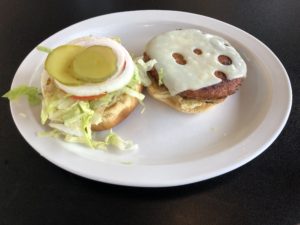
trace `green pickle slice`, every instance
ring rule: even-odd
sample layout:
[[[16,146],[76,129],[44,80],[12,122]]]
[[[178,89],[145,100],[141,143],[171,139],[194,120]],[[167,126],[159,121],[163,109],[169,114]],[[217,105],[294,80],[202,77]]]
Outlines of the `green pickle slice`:
[[[93,83],[97,82],[101,82],[112,76],[117,70],[117,57],[114,53],[112,49],[106,46],[92,46],[87,48],[82,46],[72,45],[63,45],[56,48],[48,54],[45,64],[45,68],[49,75],[60,82],[67,85],[80,85],[87,82]]]
[[[115,54],[112,49],[106,46],[92,46],[87,48],[76,56],[75,57],[72,63],[72,68],[74,77],[81,80],[88,82],[101,82],[107,79],[113,75],[117,70],[117,58]]]
[[[74,57],[84,50],[84,48],[80,46],[72,45],[63,45],[56,48],[48,54],[48,56],[45,63],[45,68],[48,73],[50,76],[64,84],[71,85],[79,85],[83,83],[83,81],[79,80],[72,75],[72,70],[70,66],[74,59]]]

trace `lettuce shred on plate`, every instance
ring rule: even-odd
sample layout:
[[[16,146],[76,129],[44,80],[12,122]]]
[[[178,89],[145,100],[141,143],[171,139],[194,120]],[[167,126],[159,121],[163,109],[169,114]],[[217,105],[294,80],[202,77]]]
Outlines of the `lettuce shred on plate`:
[[[11,90],[2,96],[7,98],[11,101],[19,99],[22,96],[26,96],[28,100],[31,105],[36,105],[40,104],[41,100],[41,93],[38,88],[34,87],[30,87],[25,85],[20,85],[22,86],[18,86],[18,87]]]
[[[121,150],[126,150],[135,149],[138,147],[132,141],[124,140],[117,134],[111,130],[103,140],[97,140],[91,129],[92,124],[97,124],[101,122],[104,110],[118,101],[118,96],[124,93],[137,98],[141,104],[145,96],[133,89],[137,84],[150,85],[146,75],[145,77],[146,72],[152,68],[155,62],[156,61],[150,61],[146,63],[138,63],[135,59],[136,65],[133,78],[127,86],[117,91],[109,93],[98,99],[86,101],[75,99],[70,96],[59,89],[53,84],[49,93],[45,93],[48,98],[42,98],[41,93],[37,88],[24,85],[14,88],[2,96],[10,99],[8,100],[13,100],[17,99],[21,96],[25,95],[31,104],[39,104],[41,101],[42,107],[40,116],[42,125],[48,124],[51,129],[50,131],[44,131],[37,133],[41,137],[48,136],[58,138],[62,138],[66,141],[84,144],[94,149],[100,149],[105,150],[109,146],[114,146]]]
[[[44,46],[39,45],[39,46],[36,47],[36,49],[42,52],[49,53],[53,50],[49,48]]]

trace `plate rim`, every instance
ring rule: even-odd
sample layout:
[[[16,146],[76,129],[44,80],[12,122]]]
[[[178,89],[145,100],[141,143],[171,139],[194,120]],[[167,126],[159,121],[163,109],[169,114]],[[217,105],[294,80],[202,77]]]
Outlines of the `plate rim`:
[[[244,165],[259,155],[269,147],[281,133],[290,115],[292,104],[292,90],[289,76],[281,62],[275,54],[262,42],[255,37],[243,30],[230,24],[210,17],[192,13],[180,11],[166,10],[136,10],[134,11],[130,11],[118,12],[97,16],[78,22],[59,31],[49,37],[39,44],[42,44],[55,37],[63,32],[67,32],[75,28],[80,24],[82,24],[107,17],[117,17],[121,15],[136,14],[140,14],[153,13],[166,15],[166,13],[180,15],[178,14],[194,17],[200,17],[205,20],[210,20],[216,23],[227,26],[237,30],[238,32],[242,32],[260,44],[273,58],[280,67],[283,73],[287,86],[287,93],[289,97],[287,104],[288,106],[283,117],[279,126],[273,134],[264,144],[260,149],[253,152],[253,154],[246,157],[239,161],[229,165],[225,168],[220,168],[207,174],[190,177],[184,179],[163,181],[137,182],[125,180],[117,180],[106,177],[99,178],[99,177],[76,170],[67,167],[63,164],[57,161],[50,160],[46,155],[41,154],[34,144],[29,141],[23,133],[17,118],[13,111],[13,103],[10,103],[10,107],[13,119],[19,131],[28,144],[29,143],[34,150],[39,153],[50,162],[70,172],[86,178],[102,182],[126,186],[145,187],[166,187],[182,185],[201,181],[224,174],[237,168]],[[15,73],[11,87],[14,87],[17,75],[21,70],[25,63],[30,57],[34,50],[34,48],[24,59]],[[143,167],[147,169],[149,165],[139,165],[139,168]],[[171,19],[166,21],[172,21]]]

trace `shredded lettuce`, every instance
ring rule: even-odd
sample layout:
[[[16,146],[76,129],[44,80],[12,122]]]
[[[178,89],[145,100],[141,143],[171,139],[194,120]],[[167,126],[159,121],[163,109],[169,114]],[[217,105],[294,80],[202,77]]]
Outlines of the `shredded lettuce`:
[[[99,110],[101,108],[105,109],[104,108],[108,107],[113,104],[117,101],[117,97],[123,92],[121,90],[113,92],[109,93],[108,93],[102,97],[98,99],[90,101],[90,105],[93,110]]]
[[[41,131],[37,133],[38,137],[49,137],[60,138],[62,134],[59,130],[55,129],[53,129],[49,131]]]
[[[92,125],[91,121],[94,111],[90,109],[89,103],[87,102],[80,101],[79,104],[80,107],[82,111],[81,118],[81,127],[80,127],[83,134],[86,140],[86,143],[89,145],[87,146],[93,147],[92,140],[92,136],[91,125]]]
[[[42,103],[42,107],[40,115],[41,124],[44,125],[46,122],[48,118],[48,113],[46,109],[45,103],[43,101]]]
[[[59,122],[63,122],[69,118],[75,117],[75,113],[76,115],[80,114],[80,110],[78,107],[78,101],[74,100],[67,95],[58,92],[60,91],[54,91],[51,96],[48,96],[44,98],[42,102],[41,119],[42,124],[45,124],[48,119],[51,121]]]
[[[145,95],[133,89],[126,87],[125,86],[124,91],[125,93],[131,96],[136,98],[140,101],[143,101],[145,97]]]
[[[104,140],[97,140],[91,130],[92,124],[99,124],[103,119],[104,110],[118,101],[120,96],[124,93],[137,98],[142,103],[145,96],[136,90],[136,85],[141,83],[138,72],[135,72],[134,76],[127,86],[117,91],[109,93],[98,99],[89,101],[76,100],[61,91],[54,86],[54,90],[51,90],[42,101],[41,120],[42,124],[46,124],[49,120],[48,126],[54,129],[42,135],[64,138],[63,139],[68,142],[74,142],[84,144],[94,149],[101,149],[105,150],[109,146],[114,146],[122,150],[132,149],[137,147],[130,141],[124,140],[115,133],[111,131]]]
[[[62,133],[78,137],[82,137],[83,135],[82,131],[79,129],[75,129],[67,126],[61,123],[57,123],[51,122],[47,125],[55,130],[62,132]]]
[[[137,98],[139,102],[143,107],[142,111],[141,112],[142,114],[145,110],[145,104],[143,102],[145,95],[139,92],[137,92],[135,88],[137,84],[138,85],[143,84],[142,80],[140,76],[140,70],[136,67],[135,66],[134,75],[132,79],[128,85],[124,88],[123,87],[122,91],[129,95]]]
[[[126,141],[121,138],[115,133],[111,131],[104,141],[95,140],[92,133],[91,129],[92,119],[95,114],[93,110],[92,111],[88,102],[79,101],[73,106],[68,108],[65,114],[60,114],[65,120],[61,123],[50,122],[48,126],[54,129],[46,133],[41,134],[44,136],[59,137],[63,137],[65,141],[69,142],[73,142],[85,144],[92,148],[101,149],[107,149],[107,147],[111,145],[117,147],[121,150],[131,149],[135,145],[130,141]]]
[[[142,58],[140,57],[135,60],[138,71],[142,84],[147,87],[151,85],[151,81],[147,74],[147,72],[151,70],[157,62],[155,59],[149,60],[148,62],[144,62]]]
[[[138,71],[137,67],[135,67],[133,76],[129,83],[126,86],[132,89],[135,89],[137,85],[143,84],[142,83],[142,79],[141,81],[139,70]]]
[[[124,140],[118,135],[111,130],[110,132],[105,139],[105,143],[108,145],[111,145],[116,147],[121,150],[132,150],[137,149],[137,145],[133,144],[133,142],[132,141]]]
[[[22,85],[12,89],[3,95],[2,97],[6,97],[7,98],[11,101],[19,99],[22,96],[26,96],[28,100],[31,105],[36,105],[40,104],[41,100],[41,94],[37,87],[32,87],[24,85]]]
[[[72,134],[64,127],[64,125],[50,123],[49,126],[55,129],[48,131],[39,132],[38,135],[40,137],[45,137],[62,138],[66,141],[68,142],[85,144],[89,144],[89,147],[96,149],[107,150],[107,148],[111,146],[123,151],[128,150],[135,150],[139,147],[130,140],[126,140],[122,139],[119,135],[111,130],[110,131],[103,141],[96,140],[93,138],[89,139],[88,143],[85,136],[74,134],[74,130]]]
[[[41,121],[44,125],[48,120],[50,121],[49,126],[60,131],[64,134],[77,137],[81,137],[80,143],[84,142],[86,144],[91,147],[93,147],[92,142],[92,133],[91,128],[92,120],[94,117],[94,110],[91,109],[88,101],[84,101],[74,100],[69,97],[59,98],[55,95],[47,98],[43,101],[41,115]]]
[[[44,46],[37,46],[36,49],[42,52],[49,53],[52,51],[51,49]]]
[[[158,72],[158,83],[160,87],[163,83],[163,76],[164,76],[163,72],[163,68],[160,68]]]

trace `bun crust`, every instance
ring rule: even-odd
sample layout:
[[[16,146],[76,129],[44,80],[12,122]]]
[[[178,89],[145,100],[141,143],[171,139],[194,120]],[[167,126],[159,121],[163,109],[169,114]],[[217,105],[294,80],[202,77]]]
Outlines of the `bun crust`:
[[[138,104],[138,100],[134,97],[130,96],[126,94],[122,94],[117,102],[104,110],[103,117],[103,121],[100,123],[96,125],[92,125],[92,130],[95,131],[99,131],[106,130],[112,128],[121,122],[129,116],[129,115],[135,108]],[[141,92],[142,90],[142,85],[137,85],[135,89],[136,91]]]
[[[193,114],[201,112],[206,110],[210,108],[218,103],[222,102],[226,99],[225,98],[213,100],[203,100],[187,99],[180,96],[179,95],[171,96],[169,92],[165,86],[158,86],[158,85],[153,79],[151,85],[147,87],[147,92],[154,98],[160,101],[181,112]]]

